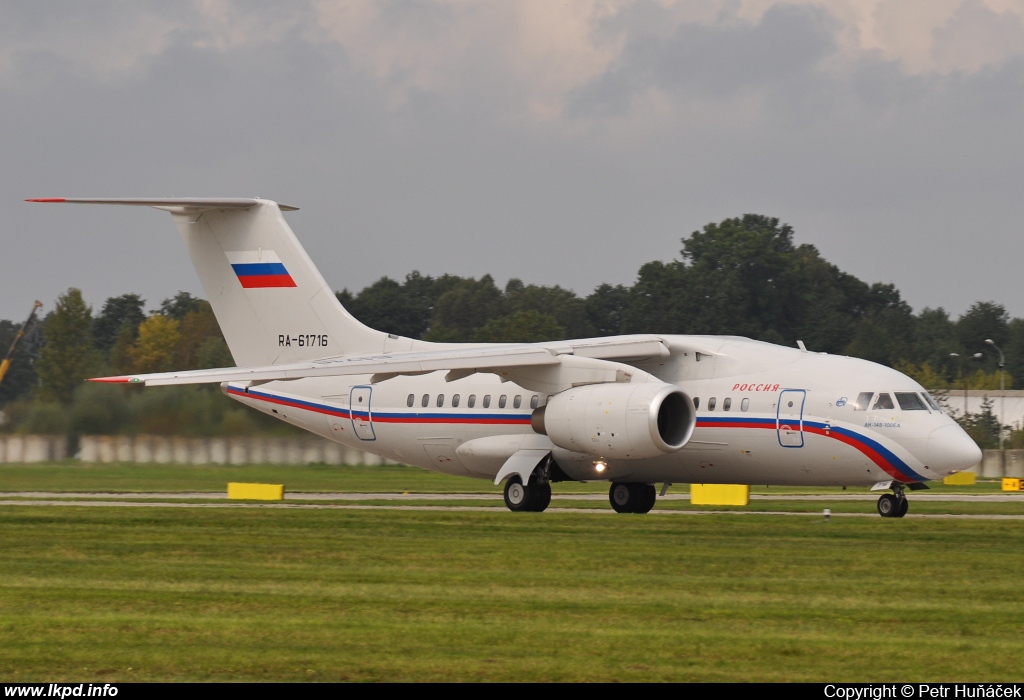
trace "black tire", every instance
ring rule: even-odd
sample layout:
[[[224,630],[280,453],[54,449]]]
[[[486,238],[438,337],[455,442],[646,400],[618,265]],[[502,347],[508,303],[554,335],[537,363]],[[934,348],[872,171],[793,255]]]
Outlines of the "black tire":
[[[637,508],[632,512],[639,513],[648,513],[654,506],[657,498],[657,494],[655,486],[651,484],[634,484],[634,491],[637,495]]]
[[[505,482],[504,491],[504,501],[509,510],[515,512],[522,512],[530,510],[531,500],[531,489],[524,485],[519,476],[512,476]]]
[[[896,512],[892,517],[900,518],[904,517],[907,513],[909,509],[909,501],[905,498],[900,499],[898,508]]]
[[[877,505],[877,509],[880,515],[887,518],[896,517],[895,513],[897,513],[899,509],[899,503],[897,498],[893,495],[885,494],[878,499]]]
[[[618,513],[630,513],[635,512],[636,498],[636,494],[631,484],[627,483],[613,482],[610,487],[609,492],[609,500],[614,510]]]
[[[527,509],[533,512],[542,512],[549,506],[551,499],[551,490],[550,483],[533,483],[532,480],[528,488],[530,501],[530,507]]]

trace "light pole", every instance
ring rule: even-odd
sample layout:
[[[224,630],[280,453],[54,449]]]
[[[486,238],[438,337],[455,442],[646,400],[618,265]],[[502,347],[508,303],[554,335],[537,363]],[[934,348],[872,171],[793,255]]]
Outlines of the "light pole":
[[[1003,449],[1003,426],[1002,421],[1004,417],[1005,390],[1004,381],[1004,365],[1005,363],[1003,351],[995,343],[992,339],[986,339],[985,343],[996,349],[999,355],[1000,397],[999,444],[1000,451]]]
[[[963,359],[960,354],[955,352],[950,354],[950,357],[958,358],[960,362],[960,370],[964,380],[964,411],[963,418],[966,422],[968,414],[968,376],[964,370]],[[970,356],[974,359],[981,359],[984,355],[979,352]]]

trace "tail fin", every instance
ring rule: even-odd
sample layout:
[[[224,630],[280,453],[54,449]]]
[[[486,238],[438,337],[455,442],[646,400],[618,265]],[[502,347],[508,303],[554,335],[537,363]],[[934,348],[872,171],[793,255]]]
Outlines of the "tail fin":
[[[389,337],[360,323],[344,309],[283,218],[282,208],[276,202],[258,199],[50,200],[35,201],[149,205],[172,213],[234,359],[239,366],[258,366],[312,360],[346,354],[382,352]]]

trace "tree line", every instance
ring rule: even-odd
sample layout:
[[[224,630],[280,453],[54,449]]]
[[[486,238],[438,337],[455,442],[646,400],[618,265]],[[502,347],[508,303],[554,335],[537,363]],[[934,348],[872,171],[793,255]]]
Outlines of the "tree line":
[[[987,340],[991,340],[1005,352],[1005,386],[1014,387],[1014,377],[1024,377],[1024,319],[1010,318],[1003,305],[990,301],[975,303],[957,319],[941,308],[926,308],[915,314],[893,284],[865,283],[825,260],[813,245],[795,243],[793,228],[772,217],[751,214],[710,224],[682,239],[680,258],[667,262],[655,261],[642,265],[632,286],[601,284],[585,297],[558,286],[527,285],[515,278],[499,289],[492,277],[426,276],[414,271],[400,281],[385,277],[357,292],[344,289],[336,296],[354,316],[371,327],[408,337],[441,342],[526,342],[635,333],[739,335],[784,345],[802,340],[809,349],[864,358],[899,369],[935,391],[954,388],[998,389],[997,354]],[[159,308],[146,315],[142,298],[133,293],[107,299],[95,315],[77,289],[69,289],[23,344],[0,391],[0,405],[8,414],[8,423],[31,423],[30,414],[44,404],[54,416],[86,394],[94,404],[99,394],[82,386],[86,376],[207,368],[233,364],[209,304],[184,292],[163,301]],[[18,324],[0,320],[0,348],[11,340]],[[242,431],[260,427],[232,418]],[[123,419],[118,430],[153,429],[154,425],[124,427]]]

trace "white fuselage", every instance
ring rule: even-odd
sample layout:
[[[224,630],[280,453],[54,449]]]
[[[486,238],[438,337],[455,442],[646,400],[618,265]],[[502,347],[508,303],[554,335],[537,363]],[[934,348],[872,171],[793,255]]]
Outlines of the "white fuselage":
[[[949,417],[927,403],[923,387],[896,370],[858,359],[803,351],[735,337],[705,336],[695,338],[708,353],[694,352],[692,336],[662,336],[670,356],[628,363],[662,381],[680,387],[696,404],[697,425],[684,448],[648,459],[618,459],[554,447],[551,454],[562,471],[571,479],[640,482],[858,486],[890,480],[900,483],[923,482],[971,467],[980,459],[980,450]],[[324,437],[407,464],[456,475],[494,479],[504,458],[475,458],[466,443],[496,436],[537,436],[530,422],[534,407],[544,405],[549,398],[484,372],[449,382],[441,371],[417,376],[398,376],[373,384],[369,375],[275,381],[249,388],[244,382],[227,384],[226,392],[241,402]],[[906,410],[893,397],[917,394],[924,406]],[[856,397],[873,394],[867,405],[855,405]]]

